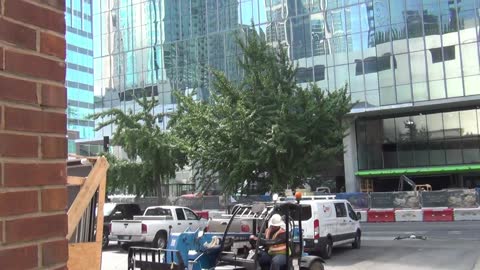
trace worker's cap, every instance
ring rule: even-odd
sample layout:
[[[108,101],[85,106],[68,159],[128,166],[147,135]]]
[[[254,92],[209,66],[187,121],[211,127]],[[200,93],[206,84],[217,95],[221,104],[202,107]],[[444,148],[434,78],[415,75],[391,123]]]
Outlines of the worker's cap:
[[[282,219],[282,218],[279,214],[275,214],[270,218],[269,222],[269,226],[285,227],[285,224]]]

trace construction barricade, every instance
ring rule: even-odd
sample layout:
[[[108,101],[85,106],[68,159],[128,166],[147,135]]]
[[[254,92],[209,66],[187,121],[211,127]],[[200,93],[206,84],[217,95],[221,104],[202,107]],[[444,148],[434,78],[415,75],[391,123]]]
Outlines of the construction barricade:
[[[455,209],[454,210],[454,220],[457,221],[473,221],[480,220],[480,208],[457,208]]]
[[[404,222],[419,221],[423,221],[423,211],[420,209],[398,209],[396,210],[395,211],[395,220],[398,222]]]
[[[453,209],[449,208],[432,208],[430,209],[423,209],[423,221],[428,222],[449,221],[453,221],[454,219],[453,215],[454,213]]]
[[[369,209],[367,213],[367,222],[395,222],[395,211],[392,209]]]

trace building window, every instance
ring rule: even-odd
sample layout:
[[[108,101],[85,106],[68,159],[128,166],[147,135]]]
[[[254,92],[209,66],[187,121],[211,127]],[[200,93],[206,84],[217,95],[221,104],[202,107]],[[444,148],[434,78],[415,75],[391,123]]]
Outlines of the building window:
[[[373,73],[390,69],[392,68],[392,55],[389,53],[387,53],[382,56],[376,57],[370,57],[366,58],[362,61],[357,59],[355,61],[356,64],[355,73],[358,77],[358,75]],[[393,68],[396,69],[397,67],[397,63],[395,58],[393,55]]]
[[[414,167],[459,164],[468,164],[480,162],[480,148],[479,123],[480,109],[474,109],[468,110],[421,114],[383,119],[378,118],[357,120],[356,125],[358,165],[360,170],[373,169]]]
[[[430,50],[432,57],[432,62],[434,63],[438,63],[444,61],[448,61],[453,60],[456,58],[455,55],[455,46],[451,45],[453,46],[449,46],[443,47],[430,49]],[[442,56],[443,53],[443,58]]]
[[[320,81],[325,79],[325,66],[323,65],[315,65],[314,68],[314,81]]]

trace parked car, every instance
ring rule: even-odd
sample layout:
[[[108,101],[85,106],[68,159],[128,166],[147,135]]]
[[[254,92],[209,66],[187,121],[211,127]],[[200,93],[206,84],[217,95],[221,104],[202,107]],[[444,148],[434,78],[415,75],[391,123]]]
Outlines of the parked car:
[[[142,216],[134,216],[132,220],[120,220],[112,221],[111,239],[115,239],[126,248],[130,245],[135,243],[142,244],[150,244],[155,248],[165,248],[169,234],[182,232],[189,228],[192,230],[203,229],[206,224],[206,219],[201,218],[190,209],[185,207],[169,206],[155,206],[147,208]]]
[[[124,203],[104,203],[104,225],[102,243],[102,247],[104,248],[108,247],[109,243],[110,229],[110,225],[111,221],[118,220],[133,219],[134,216],[143,214],[138,204]]]

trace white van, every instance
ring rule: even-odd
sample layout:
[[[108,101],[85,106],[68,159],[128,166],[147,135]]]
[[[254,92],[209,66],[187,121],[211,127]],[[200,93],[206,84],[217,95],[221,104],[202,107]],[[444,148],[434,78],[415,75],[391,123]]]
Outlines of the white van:
[[[302,221],[303,237],[305,244],[304,250],[308,253],[317,253],[326,259],[331,257],[333,247],[338,245],[351,244],[353,248],[360,249],[361,240],[360,215],[355,212],[350,204],[347,200],[339,199],[327,200],[301,200],[300,204],[311,206],[302,209],[311,208],[311,213],[303,213],[302,215],[310,216],[309,220]]]

